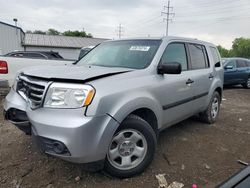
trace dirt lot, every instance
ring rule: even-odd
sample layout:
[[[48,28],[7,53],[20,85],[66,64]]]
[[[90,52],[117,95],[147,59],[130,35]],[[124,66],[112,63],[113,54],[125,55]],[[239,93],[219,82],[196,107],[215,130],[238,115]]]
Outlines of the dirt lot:
[[[238,88],[229,88],[224,91],[224,100],[222,105],[220,117],[215,125],[207,125],[200,122],[195,118],[189,119],[161,133],[159,138],[157,151],[153,162],[147,170],[142,175],[129,179],[122,180],[110,177],[106,175],[102,172],[98,173],[92,173],[84,171],[81,166],[72,164],[41,154],[32,143],[30,137],[24,134],[8,122],[3,121],[3,117],[0,115],[0,187],[102,187],[107,187],[111,188],[116,187],[158,187],[158,182],[154,175],[165,172],[167,181],[170,183],[176,181],[184,183],[186,187],[191,187],[191,183],[197,183],[199,187],[213,187],[243,167],[236,162],[239,158],[244,161],[249,161],[250,157],[250,90]]]

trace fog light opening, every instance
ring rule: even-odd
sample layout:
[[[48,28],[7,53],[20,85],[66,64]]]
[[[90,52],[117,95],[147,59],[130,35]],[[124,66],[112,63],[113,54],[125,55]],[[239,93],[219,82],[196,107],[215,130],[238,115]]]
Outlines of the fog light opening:
[[[53,151],[58,154],[62,154],[65,150],[65,148],[64,144],[63,144],[59,142],[54,142],[53,145]]]

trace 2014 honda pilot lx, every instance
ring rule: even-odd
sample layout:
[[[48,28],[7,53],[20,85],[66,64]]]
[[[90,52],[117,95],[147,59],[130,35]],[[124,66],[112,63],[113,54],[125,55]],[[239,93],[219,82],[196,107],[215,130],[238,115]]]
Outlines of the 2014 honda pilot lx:
[[[202,120],[208,123],[215,123],[219,113],[223,87],[223,69],[218,51],[213,44],[193,39],[174,37],[166,37],[162,38],[146,38],[115,40],[104,42],[93,49],[81,59],[71,65],[61,66],[42,66],[24,69],[16,76],[14,84],[6,98],[4,106],[5,118],[22,130],[33,137],[44,152],[68,161],[78,163],[97,163],[112,175],[119,177],[129,177],[141,173],[150,163],[153,159],[157,140],[157,136],[160,131],[189,117],[198,114]]]

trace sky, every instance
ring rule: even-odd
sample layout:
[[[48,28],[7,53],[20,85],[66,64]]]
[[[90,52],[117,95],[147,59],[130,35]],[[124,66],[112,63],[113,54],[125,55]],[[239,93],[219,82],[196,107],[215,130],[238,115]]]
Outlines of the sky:
[[[59,31],[74,30],[84,30],[88,33],[91,33],[94,37],[114,39],[118,38],[117,32],[119,23],[122,25],[122,38],[139,37],[155,37],[164,36],[166,32],[166,22],[164,22],[161,13],[164,9],[164,5],[167,5],[167,0],[21,0],[0,0],[0,20],[7,23],[14,24],[13,18],[18,18],[18,26],[25,30],[46,30],[53,28]],[[236,37],[250,37],[250,0],[171,0],[170,5],[174,8],[170,11],[175,14],[171,17],[172,21],[169,25],[169,35],[174,36],[179,36],[195,38],[213,43],[227,48],[231,48],[232,42]]]

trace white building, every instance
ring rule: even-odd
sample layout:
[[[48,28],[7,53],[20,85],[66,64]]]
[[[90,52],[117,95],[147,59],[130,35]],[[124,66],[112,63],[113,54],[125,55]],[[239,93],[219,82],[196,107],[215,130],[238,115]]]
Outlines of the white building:
[[[87,46],[94,46],[108,39],[95,38],[79,37],[73,37],[57,35],[46,35],[36,34],[24,33],[22,29],[18,27],[2,22],[0,22],[0,55],[2,55],[15,51],[19,50],[24,51],[52,51],[59,52],[60,55],[66,59],[77,59],[79,55],[80,49]]]
[[[15,26],[2,22],[0,22],[0,55],[1,55],[17,50],[24,50],[23,46],[21,45],[25,42],[24,41],[25,34],[21,28]]]

